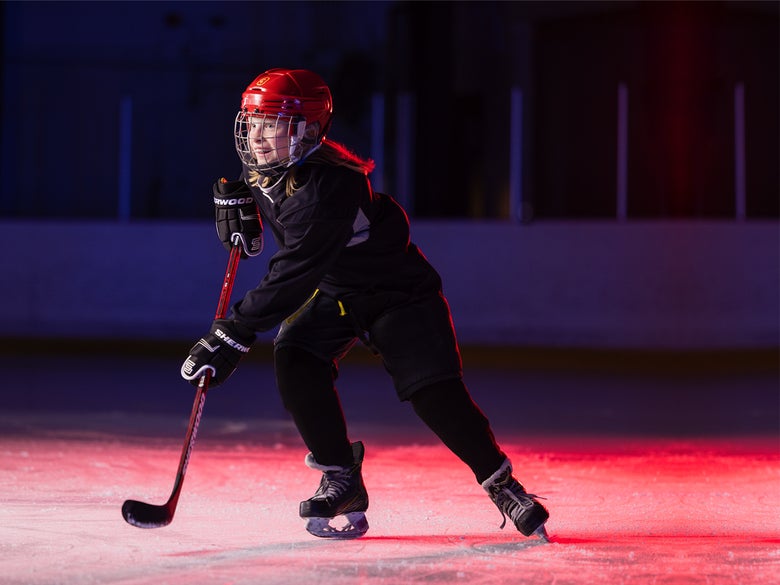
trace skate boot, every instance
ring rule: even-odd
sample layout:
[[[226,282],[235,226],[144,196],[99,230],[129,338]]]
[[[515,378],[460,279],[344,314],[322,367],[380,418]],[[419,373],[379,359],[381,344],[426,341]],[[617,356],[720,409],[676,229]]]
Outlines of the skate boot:
[[[549,513],[542,504],[537,501],[538,496],[528,494],[520,483],[513,477],[511,463],[507,459],[493,475],[482,483],[482,487],[487,491],[491,498],[502,514],[503,521],[500,528],[504,528],[507,516],[511,519],[518,531],[527,537],[535,534],[547,542],[548,538],[544,525],[549,517]]]
[[[364,454],[363,442],[354,442],[352,446],[354,461],[350,467],[320,465],[309,452],[304,460],[307,466],[323,473],[319,488],[313,497],[300,503],[300,516],[307,520],[306,530],[317,537],[345,539],[359,537],[365,534],[369,527],[365,515],[369,502],[361,471]],[[340,527],[335,527],[330,523],[336,516],[344,516],[347,523]]]

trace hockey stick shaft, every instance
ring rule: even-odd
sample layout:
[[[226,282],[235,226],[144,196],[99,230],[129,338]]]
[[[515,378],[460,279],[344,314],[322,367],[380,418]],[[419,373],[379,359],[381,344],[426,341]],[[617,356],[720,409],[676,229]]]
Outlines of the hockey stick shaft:
[[[151,528],[165,526],[171,522],[179,499],[190,456],[193,449],[212,373],[208,369],[205,374],[200,378],[187,429],[172,492],[166,504],[158,506],[132,500],[126,501],[122,508],[123,516],[128,523],[141,528]],[[242,248],[240,244],[234,244],[231,248],[227,267],[214,319],[220,319],[225,317],[229,304]]]
[[[171,500],[175,506],[181,491],[181,487],[199,426],[206,395],[211,377],[211,371],[207,370],[205,374],[200,378],[188,426],[188,430],[180,460],[173,491],[171,495]],[[225,317],[230,300],[236,272],[240,258],[241,245],[233,245],[231,250],[218,304],[214,319],[221,319]]]

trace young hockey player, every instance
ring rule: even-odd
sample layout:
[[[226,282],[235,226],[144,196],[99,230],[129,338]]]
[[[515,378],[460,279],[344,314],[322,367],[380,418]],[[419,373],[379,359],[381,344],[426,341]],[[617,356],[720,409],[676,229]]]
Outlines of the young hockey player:
[[[219,180],[213,187],[218,233],[226,248],[239,239],[246,257],[261,252],[263,221],[270,229],[279,249],[260,283],[235,304],[228,318],[215,320],[209,332],[194,345],[182,368],[182,376],[194,384],[209,369],[213,387],[229,377],[256,338],[255,333],[281,325],[274,342],[276,380],[282,401],[309,450],[304,463],[323,474],[316,494],[300,504],[300,516],[307,520],[307,530],[318,537],[348,538],[362,536],[368,528],[365,513],[369,502],[361,471],[365,448],[361,442],[350,442],[335,383],[339,362],[360,338],[380,356],[401,400],[410,402],[417,415],[471,470],[502,514],[504,527],[507,515],[522,534],[547,537],[543,527],[549,512],[513,477],[511,464],[494,439],[488,420],[473,401],[463,381],[460,354],[439,275],[410,240],[408,218],[392,197],[374,192],[368,177],[374,162],[360,158],[326,136],[332,119],[332,98],[328,86],[318,75],[303,69],[272,69],[258,76],[244,91],[234,127],[236,148],[244,169],[238,181]],[[346,516],[346,525],[336,528],[330,523],[336,516]]]

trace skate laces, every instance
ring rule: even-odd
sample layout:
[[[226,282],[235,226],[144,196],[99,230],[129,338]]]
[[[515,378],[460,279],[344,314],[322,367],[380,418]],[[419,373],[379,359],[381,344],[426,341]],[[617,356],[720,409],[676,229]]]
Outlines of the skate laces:
[[[336,500],[350,488],[352,475],[351,469],[346,469],[342,471],[328,471],[323,473],[320,485],[315,498],[321,499]]]
[[[518,483],[510,487],[506,486],[499,489],[493,498],[502,515],[502,523],[499,527],[503,529],[506,524],[507,516],[511,519],[513,523],[517,524],[518,519],[536,504],[536,499],[545,499],[534,494],[526,493]]]
[[[533,508],[537,499],[544,499],[543,497],[527,493],[522,486],[512,477],[510,476],[489,486],[488,490],[491,498],[502,514],[502,523],[499,528],[504,528],[506,524],[507,516],[511,519],[513,523],[517,524],[519,518],[529,510]]]

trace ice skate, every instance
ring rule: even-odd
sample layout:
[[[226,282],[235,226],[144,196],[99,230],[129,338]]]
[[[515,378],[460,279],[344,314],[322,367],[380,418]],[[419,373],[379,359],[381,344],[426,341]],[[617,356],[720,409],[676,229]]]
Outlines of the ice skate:
[[[304,460],[307,466],[323,473],[319,488],[313,497],[300,503],[300,516],[307,520],[306,530],[316,536],[324,538],[336,538],[340,539],[357,538],[365,534],[369,527],[365,515],[368,505],[368,495],[363,482],[361,473],[364,450],[363,442],[354,442],[352,446],[354,461],[350,467],[320,465],[309,452]],[[345,523],[339,526],[333,524],[334,519],[341,516],[345,517]]]
[[[507,459],[493,475],[482,483],[482,487],[487,491],[491,498],[502,514],[503,521],[500,527],[504,528],[507,516],[511,519],[519,532],[526,536],[536,535],[543,540],[548,541],[549,539],[544,525],[549,517],[549,513],[542,504],[537,501],[538,496],[528,494],[520,483],[513,477],[511,463]]]

